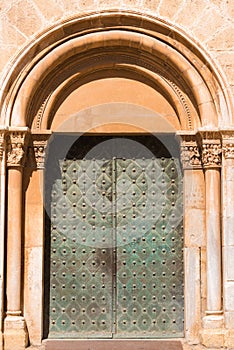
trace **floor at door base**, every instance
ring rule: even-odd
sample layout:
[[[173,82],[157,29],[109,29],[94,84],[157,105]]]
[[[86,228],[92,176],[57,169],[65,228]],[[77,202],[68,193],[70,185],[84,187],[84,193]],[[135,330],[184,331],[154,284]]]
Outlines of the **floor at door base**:
[[[55,340],[45,340],[44,342],[45,346],[45,350],[134,350],[182,350],[183,348],[182,343],[177,340],[144,340],[146,339],[138,340],[132,340],[126,339],[116,340],[61,340],[63,339]]]

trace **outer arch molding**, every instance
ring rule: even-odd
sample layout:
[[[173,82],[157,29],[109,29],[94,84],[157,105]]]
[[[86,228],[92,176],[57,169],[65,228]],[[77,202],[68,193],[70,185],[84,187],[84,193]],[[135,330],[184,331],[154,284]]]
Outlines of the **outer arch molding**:
[[[82,59],[88,61],[89,57],[95,56],[101,49],[117,54],[126,50],[132,56],[141,54],[141,59],[152,64],[157,63],[164,69],[170,68],[174,75],[172,79],[177,86],[183,84],[183,88],[189,99],[195,101],[202,127],[218,127],[219,123],[229,125],[231,117],[229,98],[225,92],[225,85],[214,66],[210,64],[201,49],[191,43],[185,35],[166,23],[154,18],[134,13],[107,12],[97,14],[92,14],[79,18],[75,18],[54,27],[37,38],[34,44],[29,45],[17,58],[7,76],[2,90],[1,101],[2,108],[1,115],[1,124],[7,126],[26,126],[31,127],[33,120],[28,111],[32,111],[34,104],[45,100],[45,90],[50,95],[54,82],[51,78],[59,67],[62,71],[70,60],[77,60],[77,67]]]

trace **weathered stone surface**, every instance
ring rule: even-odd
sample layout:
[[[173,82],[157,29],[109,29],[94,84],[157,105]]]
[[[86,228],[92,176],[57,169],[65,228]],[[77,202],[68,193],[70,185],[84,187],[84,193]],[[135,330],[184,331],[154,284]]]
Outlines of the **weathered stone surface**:
[[[217,48],[218,46],[219,50],[233,50],[234,48],[234,44],[233,40],[234,34],[234,26],[230,24],[226,27],[226,25],[224,29],[221,25],[221,29],[217,31],[214,31],[212,38],[206,42],[210,50],[211,49],[212,50]]]
[[[234,282],[226,282],[224,285],[224,293],[225,297],[224,302],[224,309],[227,311],[233,311],[234,309]]]
[[[234,311],[228,311],[230,312],[225,312],[225,327],[228,329],[234,329]]]
[[[222,329],[216,329],[215,331],[212,329],[206,329],[208,330],[203,330],[201,336],[201,343],[206,347],[210,349],[210,348],[219,349],[223,347],[224,346],[225,338],[225,331]]]
[[[184,2],[183,0],[179,0],[174,2],[170,2],[166,0],[163,0],[160,4],[158,9],[160,16],[161,16],[174,19],[175,17],[176,19],[177,14],[181,9],[183,6]]]
[[[201,310],[200,287],[200,248],[185,248],[184,252],[184,256],[186,273],[185,273],[188,278],[185,284],[185,300],[186,307],[185,311],[186,337],[190,343],[195,344],[199,343],[199,332],[200,328],[201,316],[200,312]]]
[[[57,19],[60,19],[63,14],[63,10],[60,5],[56,1],[52,0],[50,0],[49,5],[48,7],[48,3],[43,1],[37,0],[33,0],[34,6],[36,9],[37,7],[39,11],[40,9],[40,17],[45,17],[46,20],[47,18],[50,22]]]
[[[27,333],[25,321],[23,317],[19,316],[7,316],[4,323],[4,350],[24,350],[27,345],[28,345],[28,335]]]
[[[25,253],[25,282],[24,297],[27,301],[24,312],[28,330],[30,335],[30,340],[31,344],[41,344],[43,324],[42,323],[43,318],[42,314],[43,310],[43,293],[42,288],[43,266],[43,254],[42,247],[35,247],[33,248],[26,248]]]
[[[185,1],[178,14],[176,19],[178,24],[179,24],[185,27],[191,27],[194,23],[198,21],[201,16],[207,5],[207,1],[203,0],[189,0]],[[170,0],[167,1],[167,6],[170,6]]]
[[[230,84],[234,84],[234,50],[229,50],[229,51],[225,49],[226,50],[218,50],[216,51],[212,50],[211,52],[212,54],[217,60],[226,74],[228,80]]]
[[[7,11],[7,17],[10,23],[14,26],[22,33],[26,36],[29,36],[35,34],[38,29],[39,31],[42,27],[43,20],[37,10],[33,5],[31,1],[27,0],[25,1],[16,1],[18,2],[12,4],[11,8]],[[7,43],[7,39],[6,37],[6,41]]]
[[[206,41],[211,37],[212,37],[217,29],[223,26],[224,17],[220,12],[218,9],[208,8],[201,12],[201,13],[197,21],[194,23],[193,28],[193,32],[197,37],[199,40],[207,42]],[[202,25],[205,20],[206,26],[207,26],[205,31]]]

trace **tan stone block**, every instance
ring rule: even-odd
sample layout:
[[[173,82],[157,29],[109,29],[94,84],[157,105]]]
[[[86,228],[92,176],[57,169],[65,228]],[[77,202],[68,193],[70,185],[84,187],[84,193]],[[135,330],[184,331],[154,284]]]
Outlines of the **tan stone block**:
[[[234,311],[230,312],[225,312],[224,317],[225,315],[225,327],[228,329],[234,329]]]
[[[227,311],[234,311],[234,282],[226,282],[224,285],[224,310]]]
[[[49,5],[48,7],[48,1],[34,0],[33,1],[38,8],[41,12],[42,16],[43,16],[48,19],[53,19],[53,20],[62,16],[63,15],[63,11],[59,4],[54,1],[55,0],[50,0]]]
[[[224,344],[227,348],[231,350],[232,349],[234,348],[234,330],[230,330],[226,332],[225,339],[225,344]]]
[[[185,248],[184,251],[185,278],[185,317],[186,333],[186,337],[190,342],[194,343],[198,342],[201,319],[201,315],[200,312],[201,308],[200,301],[200,248]]]
[[[80,0],[79,3],[79,5],[80,9],[85,10],[94,10],[96,8],[96,4],[95,0]]]
[[[204,313],[206,309],[206,305],[207,287],[206,270],[207,261],[206,256],[206,248],[201,248],[201,284],[201,296],[203,304],[202,310]]]
[[[194,246],[200,247],[205,245],[205,214],[204,210],[194,209],[188,209],[186,208],[184,216],[184,225],[185,231],[187,234],[185,236],[185,246],[189,247]]]
[[[215,329],[215,332],[214,329],[206,329],[201,331],[201,343],[208,348],[219,348],[224,346],[225,336],[225,331],[222,329]]]
[[[26,330],[26,326],[24,318],[20,316],[7,316],[4,322],[4,350],[24,350],[28,344],[28,335]]]
[[[180,10],[181,4],[184,4],[184,1],[182,0],[173,1],[163,0],[160,5],[159,8],[159,14],[164,17],[169,17],[167,18],[171,19],[175,17],[177,12]]]
[[[230,1],[225,1],[226,12],[227,12],[228,17],[232,19],[233,21],[234,15],[234,2],[229,0]]]
[[[71,0],[67,1],[65,0],[63,3],[63,5],[65,12],[69,13],[76,12],[76,14],[79,10],[79,4],[77,0]]]
[[[26,34],[24,35],[29,36],[33,34],[41,28],[42,28],[42,20],[32,3],[30,1],[20,0],[22,1],[18,1],[12,5],[10,9],[7,13],[7,17],[10,23],[17,28],[20,32]]]
[[[42,324],[43,302],[42,298],[43,293],[42,286],[43,262],[43,254],[42,247],[36,247],[34,248],[27,248],[25,251],[25,275],[24,298],[24,313],[30,337],[31,344],[36,345],[40,344],[42,337]]]
[[[42,172],[38,171],[32,173],[28,187],[26,195],[26,200],[25,231],[25,247],[34,247],[39,246],[40,248],[43,244],[43,235],[44,237],[43,228],[43,217],[44,213],[43,200],[43,195]]]
[[[205,8],[206,8],[207,4],[206,0],[187,0],[184,2],[184,6],[178,14],[177,19],[177,23],[183,26],[188,27],[192,26],[195,21],[200,17]],[[170,6],[171,1],[169,0],[168,1],[168,6]]]
[[[221,66],[223,70],[226,75],[228,81],[232,86],[234,83],[234,51],[212,51],[212,54]]]
[[[16,51],[16,47],[12,46],[10,46],[0,45],[0,77],[1,79],[5,72],[5,71],[7,68],[7,64],[10,60],[13,55],[14,55]]]
[[[234,46],[233,40],[234,34],[234,26],[232,25],[228,26],[230,27],[225,28],[214,33],[214,37],[211,40],[207,41],[207,44],[208,48],[213,49],[217,48],[220,50],[225,50],[232,49]]]
[[[226,277],[226,279],[230,281],[234,281],[234,246],[223,247],[223,253],[225,261],[225,269],[224,273]]]
[[[156,0],[152,1],[153,0],[143,0],[142,7],[146,9],[146,10],[150,10],[154,11],[155,15],[158,11],[158,5],[160,4],[160,0]]]
[[[207,41],[208,37],[213,37],[214,33],[222,27],[224,23],[224,16],[220,14],[220,11],[213,8],[207,8],[207,9],[200,13],[198,21],[194,24],[193,32],[197,37],[199,39],[202,41]]]
[[[117,3],[113,4],[114,3],[110,0],[98,0],[98,4],[97,5],[99,10],[110,9],[115,9],[119,7],[120,7],[119,2],[116,4]]]
[[[14,45],[14,49],[16,49],[15,45],[21,45],[25,42],[26,38],[20,33],[14,25],[12,22],[12,25],[6,16],[7,15],[2,15],[4,16],[0,17],[0,28],[1,26],[0,35],[0,41],[1,47],[3,44],[5,48],[4,49],[8,47],[12,47],[12,45]]]
[[[184,178],[184,197],[185,205],[184,218],[185,240],[185,247],[194,246],[199,246],[197,247],[205,246],[206,237],[205,232],[205,194],[204,177],[204,173],[200,170],[186,170]]]
[[[219,329],[223,328],[224,324],[224,319],[223,315],[208,315],[203,318],[203,327],[206,329]]]

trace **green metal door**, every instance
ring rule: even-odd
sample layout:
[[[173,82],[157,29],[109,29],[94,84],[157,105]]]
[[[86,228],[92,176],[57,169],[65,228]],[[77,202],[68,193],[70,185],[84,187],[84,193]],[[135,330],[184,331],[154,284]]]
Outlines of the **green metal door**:
[[[124,152],[120,155],[114,150],[103,157],[103,151],[94,158],[82,156],[77,146],[71,156],[59,161],[58,165],[60,176],[56,176],[51,185],[49,288],[48,307],[49,338],[163,338],[183,336],[183,261],[182,250],[183,246],[181,180],[179,161],[160,148],[160,153],[154,151],[156,142],[157,150],[160,143],[147,137],[150,141],[144,142],[149,149],[153,141],[154,147],[150,153],[142,156],[141,152]],[[96,146],[106,138],[100,137],[95,140]]]

